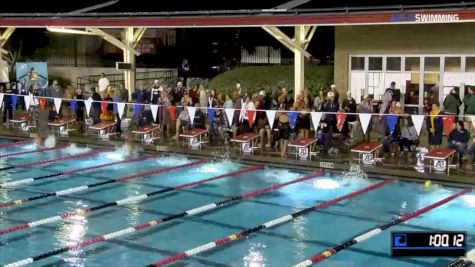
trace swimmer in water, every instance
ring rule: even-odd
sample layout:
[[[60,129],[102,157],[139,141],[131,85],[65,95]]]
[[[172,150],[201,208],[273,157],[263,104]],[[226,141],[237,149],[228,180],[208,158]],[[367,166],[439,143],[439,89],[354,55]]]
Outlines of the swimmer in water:
[[[36,133],[37,134],[32,134],[31,137],[33,137],[35,141],[35,143],[38,147],[39,148],[44,148],[45,146],[45,141],[47,137],[48,136],[44,135]]]
[[[440,188],[440,185],[436,184],[433,184],[431,180],[427,180],[424,184],[425,189],[430,190],[434,190]]]

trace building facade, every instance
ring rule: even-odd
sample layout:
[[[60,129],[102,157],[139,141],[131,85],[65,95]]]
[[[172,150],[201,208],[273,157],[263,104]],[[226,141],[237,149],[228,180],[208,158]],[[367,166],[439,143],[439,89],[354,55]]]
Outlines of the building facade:
[[[462,98],[466,92],[468,86],[475,86],[475,23],[452,23],[448,24],[421,24],[337,26],[335,30],[335,83],[341,94],[350,90],[358,103],[364,94],[374,95],[374,99],[378,100],[392,81],[396,82],[396,88],[400,89],[402,94],[401,100],[406,112],[413,114],[422,112],[422,106],[425,101],[437,101],[441,103],[446,95],[453,89],[459,92]]]

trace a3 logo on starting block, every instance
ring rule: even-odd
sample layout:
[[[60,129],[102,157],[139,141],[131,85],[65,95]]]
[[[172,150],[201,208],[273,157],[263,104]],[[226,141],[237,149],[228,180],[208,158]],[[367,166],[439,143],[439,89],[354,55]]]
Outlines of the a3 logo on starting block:
[[[309,157],[309,150],[308,148],[304,148],[300,147],[302,148],[298,148],[298,155],[300,159],[308,159]]]
[[[434,158],[433,163],[434,170],[438,171],[445,172],[447,168],[447,161],[444,159],[435,159]]]
[[[193,137],[195,138],[190,138],[189,140],[190,144],[189,144],[192,149],[198,149],[200,147],[200,143],[197,137]]]
[[[60,126],[59,128],[59,132],[61,136],[68,136],[68,131],[65,126]]]
[[[373,153],[364,153],[361,155],[363,164],[368,165],[374,165],[375,163],[375,161]]]
[[[245,142],[247,143],[242,143],[241,145],[241,149],[243,153],[252,153],[252,148],[250,142]]]

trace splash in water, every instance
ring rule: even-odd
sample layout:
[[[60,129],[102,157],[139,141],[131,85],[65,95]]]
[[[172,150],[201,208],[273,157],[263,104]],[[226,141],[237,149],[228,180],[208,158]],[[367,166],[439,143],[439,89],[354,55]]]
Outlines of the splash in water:
[[[75,155],[73,154],[85,153],[90,151],[93,149],[86,147],[77,147],[77,145],[73,143],[71,145],[63,150],[64,152],[65,153]]]
[[[366,173],[362,170],[360,165],[358,164],[351,164],[348,172],[344,172],[342,176],[345,179],[368,179],[368,177]]]
[[[267,247],[265,245],[261,244],[251,244],[251,246],[249,250],[249,253],[243,257],[245,267],[263,267],[265,266],[265,262],[266,260],[263,254],[263,250]]]
[[[56,137],[54,135],[50,135],[45,139],[44,143],[45,147],[52,147],[56,146]]]

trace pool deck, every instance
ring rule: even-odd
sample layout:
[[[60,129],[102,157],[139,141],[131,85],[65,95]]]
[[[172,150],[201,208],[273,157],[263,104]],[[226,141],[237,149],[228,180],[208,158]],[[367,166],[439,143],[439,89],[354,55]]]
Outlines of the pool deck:
[[[320,153],[310,161],[295,159],[295,155],[290,155],[284,159],[280,158],[279,154],[273,149],[268,149],[263,152],[257,152],[254,154],[242,154],[239,151],[228,146],[214,146],[210,144],[206,144],[200,149],[191,149],[182,142],[178,143],[168,138],[161,138],[154,141],[154,144],[142,144],[138,141],[131,142],[134,146],[141,147],[146,151],[151,153],[182,154],[198,158],[227,158],[248,164],[263,164],[276,167],[294,168],[308,170],[314,170],[323,168],[330,172],[340,173],[349,170],[350,162],[354,163],[359,162],[354,153],[341,153],[336,157],[329,156],[328,154]],[[406,156],[387,159],[377,162],[375,166],[364,166],[363,169],[370,177],[394,179],[394,178],[413,181],[423,182],[427,180],[431,180],[435,182],[452,186],[465,187],[470,187],[475,186],[475,167],[471,164],[465,164],[463,168],[456,167],[451,169],[449,175],[442,173],[429,173],[428,160],[425,164],[424,172],[419,172],[415,170],[416,162],[415,156]],[[124,139],[111,138],[111,140],[100,140],[96,138],[77,135],[74,134],[68,137],[56,137],[61,142],[71,142],[85,145],[102,147],[107,146],[120,146],[124,144]],[[20,133],[11,129],[0,128],[0,136],[4,138],[17,139],[25,139],[30,138],[30,134],[26,133]]]

